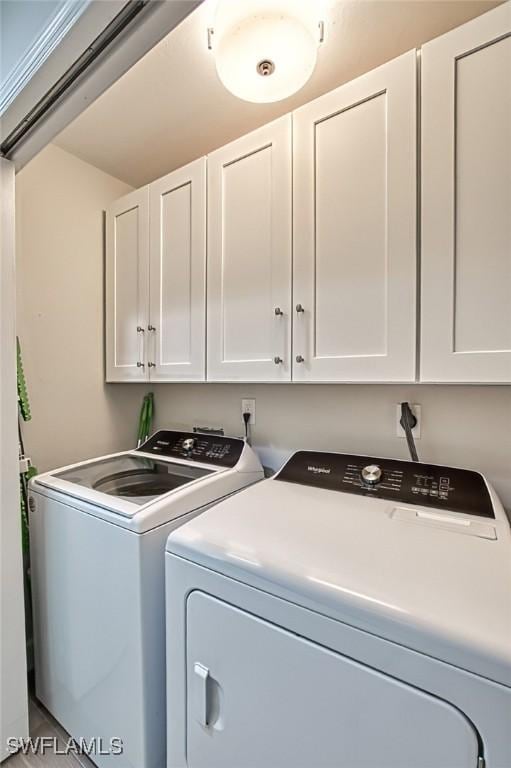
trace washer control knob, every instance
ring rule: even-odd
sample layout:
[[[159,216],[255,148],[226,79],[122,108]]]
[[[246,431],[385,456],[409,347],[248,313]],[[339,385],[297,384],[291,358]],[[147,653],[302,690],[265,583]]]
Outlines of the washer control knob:
[[[192,451],[196,444],[196,439],[194,438],[187,438],[183,440],[183,450],[188,453]]]
[[[383,473],[381,467],[377,465],[373,464],[364,467],[361,472],[361,476],[363,481],[369,485],[376,485],[381,481]]]

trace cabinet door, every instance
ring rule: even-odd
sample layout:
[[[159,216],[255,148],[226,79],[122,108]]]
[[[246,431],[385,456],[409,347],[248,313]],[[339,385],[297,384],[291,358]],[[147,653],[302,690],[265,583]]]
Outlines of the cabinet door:
[[[285,381],[290,379],[291,235],[291,117],[288,115],[218,150],[208,157],[208,379],[214,381]]]
[[[511,6],[510,2],[425,45],[422,54],[422,329],[421,381],[511,383]]]
[[[415,380],[416,322],[416,52],[412,51],[298,109],[294,114],[293,132],[294,152],[294,311],[293,378],[298,381],[411,381]]]
[[[148,323],[149,277],[149,197],[148,188],[144,187],[125,196],[112,204],[106,213],[106,307],[105,315],[106,325],[106,380],[111,382],[122,381],[142,381],[147,379],[146,352],[146,328]]]
[[[205,380],[205,348],[206,192],[206,159],[202,158],[150,184],[150,315],[148,329],[148,352],[151,380],[168,381],[182,381]]]
[[[202,593],[194,591],[187,600],[186,656],[187,660],[187,768],[370,768],[476,768],[478,755],[477,734],[468,720],[448,703]]]

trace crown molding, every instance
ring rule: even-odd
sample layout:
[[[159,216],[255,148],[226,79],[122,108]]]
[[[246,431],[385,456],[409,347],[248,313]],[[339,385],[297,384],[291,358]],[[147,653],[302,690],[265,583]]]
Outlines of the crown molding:
[[[6,77],[0,88],[0,116],[4,113],[7,108],[21,91],[79,18],[88,4],[90,0],[63,0],[59,5],[39,35],[27,49],[19,61]]]

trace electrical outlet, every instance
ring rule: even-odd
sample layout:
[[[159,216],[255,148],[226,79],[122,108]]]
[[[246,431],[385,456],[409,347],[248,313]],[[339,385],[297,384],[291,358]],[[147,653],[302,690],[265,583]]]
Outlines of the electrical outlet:
[[[421,435],[421,404],[410,404],[411,409],[417,420],[417,424],[412,430],[413,437],[416,439],[420,439]],[[396,436],[400,438],[406,439],[405,431],[404,430],[400,423],[401,417],[401,404],[396,404]]]
[[[242,419],[244,413],[250,413],[250,417],[249,422],[250,425],[255,425],[256,421],[256,403],[255,399],[242,399],[241,404],[241,409]]]

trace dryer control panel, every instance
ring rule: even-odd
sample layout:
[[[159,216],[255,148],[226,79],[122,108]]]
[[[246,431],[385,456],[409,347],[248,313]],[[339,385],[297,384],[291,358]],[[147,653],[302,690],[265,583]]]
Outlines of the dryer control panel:
[[[244,442],[241,438],[235,438],[198,433],[160,430],[139,447],[139,451],[165,457],[190,460],[227,468],[233,468],[239,460],[243,450]]]
[[[299,451],[293,455],[275,479],[332,490],[439,509],[491,518],[495,518],[489,491],[482,475],[473,471],[422,463],[353,455],[307,451]]]

